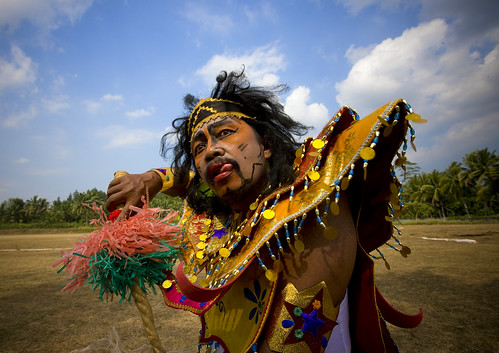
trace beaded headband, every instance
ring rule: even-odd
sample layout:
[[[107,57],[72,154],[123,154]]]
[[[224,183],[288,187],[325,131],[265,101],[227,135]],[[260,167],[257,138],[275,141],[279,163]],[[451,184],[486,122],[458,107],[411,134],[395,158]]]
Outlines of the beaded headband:
[[[238,118],[256,119],[247,115],[242,112],[242,104],[237,102],[221,99],[208,98],[200,101],[194,108],[188,120],[188,133],[191,140],[193,134],[201,124],[211,119],[221,116],[234,116]]]

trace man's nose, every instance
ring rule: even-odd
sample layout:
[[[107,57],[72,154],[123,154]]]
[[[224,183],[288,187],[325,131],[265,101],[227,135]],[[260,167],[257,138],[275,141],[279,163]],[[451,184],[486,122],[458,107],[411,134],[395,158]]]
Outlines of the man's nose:
[[[217,141],[213,141],[209,140],[206,149],[206,155],[205,153],[206,158],[210,160],[216,157],[221,156],[223,155],[225,151],[224,150]]]

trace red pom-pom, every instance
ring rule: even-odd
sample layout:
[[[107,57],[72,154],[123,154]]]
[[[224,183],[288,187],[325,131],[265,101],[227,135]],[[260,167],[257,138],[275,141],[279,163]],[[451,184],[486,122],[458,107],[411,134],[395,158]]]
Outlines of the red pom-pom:
[[[110,221],[113,222],[118,218],[121,213],[121,210],[120,209],[116,209],[110,213],[109,218]]]

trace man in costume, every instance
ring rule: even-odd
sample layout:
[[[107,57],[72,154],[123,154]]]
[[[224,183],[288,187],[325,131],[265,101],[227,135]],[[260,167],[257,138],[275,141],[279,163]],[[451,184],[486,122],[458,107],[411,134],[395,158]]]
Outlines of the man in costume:
[[[397,155],[397,163],[403,163],[407,146],[406,132],[410,126],[412,144],[414,133],[408,119],[420,119],[404,100],[393,101],[362,120],[348,106],[340,109],[315,139],[309,138],[301,145],[296,143],[293,135],[303,136],[306,128],[286,115],[277,95],[282,86],[272,90],[250,86],[243,73],[223,73],[218,78],[210,99],[198,100],[189,95],[184,99],[190,115],[176,119],[173,124],[177,144],[173,147],[174,161],[171,168],[160,168],[141,174],[130,174],[111,181],[108,191],[107,209],[111,210],[123,203],[125,215],[130,205],[140,205],[142,196],[148,193],[150,198],[160,192],[186,199],[178,244],[183,259],[174,275],[170,273],[163,284],[165,303],[172,307],[185,309],[200,315],[202,326],[200,341],[211,349],[229,352],[397,352],[383,319],[403,327],[415,327],[421,322],[422,314],[408,316],[393,309],[374,286],[372,252],[390,240],[396,244],[391,246],[405,256],[411,251],[396,238],[391,220],[401,213],[400,185],[393,171],[392,160]],[[163,137],[163,155],[168,152],[167,143],[172,136]]]

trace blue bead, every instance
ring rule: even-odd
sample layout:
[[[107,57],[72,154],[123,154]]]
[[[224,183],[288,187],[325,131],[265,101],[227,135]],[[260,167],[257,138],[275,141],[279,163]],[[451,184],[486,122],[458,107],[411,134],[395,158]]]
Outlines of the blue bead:
[[[282,321],[282,325],[285,329],[286,328],[292,327],[295,324],[294,321],[290,320],[284,320]]]
[[[327,347],[328,341],[325,336],[323,336],[321,342],[322,347],[325,348]]]

